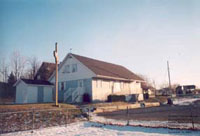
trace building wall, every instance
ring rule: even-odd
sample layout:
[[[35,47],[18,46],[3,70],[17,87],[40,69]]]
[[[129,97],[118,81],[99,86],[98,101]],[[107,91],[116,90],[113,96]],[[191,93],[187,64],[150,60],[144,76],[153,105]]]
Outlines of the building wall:
[[[20,81],[20,82],[16,87],[16,97],[15,102],[18,103],[26,103],[27,101],[27,86],[24,82]]]
[[[141,83],[140,83],[136,81],[135,82],[131,82],[130,86],[131,94],[138,94],[138,99],[139,101],[144,100],[143,91],[142,86],[141,88]]]
[[[115,81],[109,81],[98,79],[93,79],[92,82],[92,97],[93,101],[106,101],[108,96],[108,95],[112,94],[119,95],[138,94],[139,96],[138,100],[143,100],[143,96],[142,92],[141,83],[134,82],[128,83],[129,82]]]
[[[44,102],[53,102],[53,91],[52,93],[53,87],[47,87],[49,86],[45,87],[44,88]]]
[[[113,91],[111,84],[111,82],[99,80],[92,80],[92,100],[95,101],[105,101],[107,100],[107,96],[113,93],[112,91]]]
[[[59,101],[68,103],[72,103],[76,101],[73,101],[73,97],[76,97],[75,92],[78,96],[79,95],[78,101],[76,102],[82,102],[82,98],[84,93],[88,93],[91,97],[92,95],[92,86],[91,82],[92,80],[90,77],[89,79],[85,79],[73,80],[64,82],[64,87],[63,91],[60,84],[59,87]],[[72,98],[67,99],[66,94],[64,93],[69,93],[69,96],[70,94]],[[81,81],[81,86],[80,84]]]
[[[142,93],[142,91],[140,83],[133,82],[133,83],[122,82],[106,81],[97,80],[92,80],[93,77],[96,77],[96,74],[89,69],[75,58],[72,55],[72,58],[67,58],[65,62],[65,59],[64,62],[59,69],[58,74],[58,79],[59,93],[58,98],[59,96],[59,101],[69,103],[69,102],[73,102],[73,98],[75,95],[82,95],[86,92],[90,95],[93,101],[103,101],[107,100],[107,96],[111,94],[139,94],[142,96],[140,93]],[[70,73],[66,72],[66,67],[64,66],[70,65],[71,68],[73,64],[77,64],[77,71],[73,73],[70,67]],[[55,82],[55,77],[54,77],[49,80],[49,81],[53,83]],[[84,85],[82,86],[84,87],[80,87],[79,84],[80,81],[82,81]],[[98,84],[98,86],[96,82],[100,82]],[[81,102],[81,99],[79,99],[79,102]],[[61,86],[65,85],[64,86],[64,87]]]
[[[34,86],[28,85],[27,90],[27,103],[37,103],[38,101],[38,90],[37,86]]]
[[[35,85],[31,85],[25,84],[25,83],[21,81],[16,87],[16,101],[14,102],[19,103],[36,103],[49,102],[53,102],[53,97],[52,90],[53,86],[45,86]],[[43,95],[39,94],[38,95],[38,91],[42,91]],[[42,101],[39,101],[39,96]]]
[[[75,95],[76,94],[81,95],[79,99],[79,102],[83,101],[82,100],[82,98],[81,98],[84,93],[87,93],[92,96],[91,91],[92,90],[91,79],[92,77],[96,76],[93,72],[84,65],[82,63],[72,56],[72,58],[68,58],[60,68],[58,72],[58,87],[59,93],[58,98],[59,96],[59,101],[64,102],[72,102],[73,98]],[[72,72],[72,65],[75,64],[77,65],[77,70],[76,72]],[[71,94],[72,98],[68,98],[68,99],[65,97],[67,92],[70,94]],[[69,65],[70,67],[70,73],[66,72],[66,66]],[[55,82],[55,78],[54,76],[51,80],[50,78],[50,82],[54,83]],[[81,88],[79,85],[81,81],[83,85]],[[62,83],[65,86],[63,87],[62,88]]]
[[[64,82],[73,80],[84,79],[92,78],[92,77],[96,76],[94,72],[93,72],[84,65],[82,63],[72,56],[72,58],[67,58],[67,59],[59,70],[58,73],[58,81],[60,82]],[[77,72],[71,72],[69,73],[65,72],[65,67],[66,65],[70,65],[70,70],[73,70],[71,69],[73,64],[77,64]],[[50,82],[54,83],[55,82],[55,78],[54,76],[51,80],[50,78]]]

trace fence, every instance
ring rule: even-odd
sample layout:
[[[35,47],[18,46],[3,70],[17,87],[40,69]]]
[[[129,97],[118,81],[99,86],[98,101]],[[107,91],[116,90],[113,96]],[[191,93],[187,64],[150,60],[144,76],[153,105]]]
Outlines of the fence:
[[[196,129],[200,129],[200,107],[198,106],[193,106],[189,105],[191,106],[180,106],[182,107],[173,106],[153,107],[149,108],[131,109],[128,105],[126,109],[126,110],[117,111],[109,112],[104,112],[98,114],[101,116],[117,120],[119,120],[119,119],[124,121],[128,123],[125,124],[129,125],[131,119],[131,122],[134,122],[134,120],[139,120],[154,121],[152,120],[158,121],[158,120],[167,122],[167,124],[169,128],[173,128],[177,126],[185,125],[185,128]]]
[[[48,109],[44,110],[32,110],[26,111],[10,112],[0,113],[0,134],[3,133],[13,132],[18,131],[32,130],[46,127],[62,125],[65,125],[74,121],[76,115],[80,114],[79,110],[75,109]]]

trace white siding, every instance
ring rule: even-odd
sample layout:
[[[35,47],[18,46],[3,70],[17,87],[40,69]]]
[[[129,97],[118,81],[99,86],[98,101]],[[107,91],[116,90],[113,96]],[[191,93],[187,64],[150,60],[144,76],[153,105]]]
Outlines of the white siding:
[[[44,102],[53,102],[52,89],[54,88],[50,87],[44,87]]]
[[[37,103],[37,99],[38,91],[37,86],[34,86],[28,85],[27,94],[28,94],[27,97],[28,95],[27,100],[28,100],[27,103]]]
[[[74,57],[70,58],[67,58],[67,59],[59,70],[58,75],[59,82],[74,80],[82,79],[86,79],[91,78],[96,76],[94,72],[93,72],[84,65],[79,61],[75,58]],[[72,66],[73,64],[77,64],[77,72],[73,72],[72,74]],[[70,73],[64,72],[65,70],[65,66],[68,66],[66,65],[70,65]],[[55,83],[55,77],[54,77],[49,81],[53,83],[54,81]]]
[[[113,93],[116,93],[121,91],[120,82],[114,82],[114,86]]]
[[[141,83],[133,82],[132,81],[130,88],[131,86],[131,93],[134,94],[139,94],[138,99],[139,101],[144,100],[143,93],[143,91],[141,87]]]
[[[110,85],[109,81],[96,80],[92,80],[92,100],[95,101],[103,101],[107,100],[107,96],[111,94],[112,94],[112,87],[110,87]]]
[[[92,83],[92,98],[95,102],[95,100],[103,101],[107,100],[108,95],[112,94],[121,95],[135,94],[139,94],[139,100],[142,100],[143,98],[142,90],[141,85],[141,83],[131,82],[131,83],[116,81],[103,81],[99,79],[97,80],[93,80]]]
[[[19,103],[37,103],[38,101],[38,85],[32,85],[26,84],[22,81],[21,81],[17,84],[16,89],[16,101],[14,102]],[[53,102],[52,94],[52,90],[53,86],[44,86],[44,102]]]
[[[23,81],[20,81],[16,87],[16,103],[26,103],[27,101],[26,97],[27,99],[27,92],[26,94],[27,86]]]
[[[142,92],[141,83],[139,82],[131,82],[130,87],[132,95],[133,94],[141,94]]]

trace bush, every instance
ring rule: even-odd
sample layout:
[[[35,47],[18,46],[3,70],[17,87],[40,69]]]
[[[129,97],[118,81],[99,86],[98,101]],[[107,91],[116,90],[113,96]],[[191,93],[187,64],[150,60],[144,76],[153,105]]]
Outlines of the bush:
[[[144,94],[144,99],[149,99],[149,94],[147,93]]]
[[[125,102],[125,95],[109,95],[108,98],[108,102],[119,102],[120,101]]]
[[[90,103],[91,101],[90,95],[88,93],[84,93],[83,96],[83,102],[85,102]]]
[[[167,104],[172,105],[173,103],[172,99],[170,98],[167,99]]]

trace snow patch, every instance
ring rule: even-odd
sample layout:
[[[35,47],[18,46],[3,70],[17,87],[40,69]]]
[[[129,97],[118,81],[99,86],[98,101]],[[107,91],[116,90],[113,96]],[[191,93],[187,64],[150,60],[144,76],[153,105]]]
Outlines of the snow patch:
[[[121,120],[109,119],[99,116],[98,116],[95,114],[91,114],[91,121],[105,124],[111,124],[115,125],[124,126],[128,124],[131,126],[140,126],[147,127],[162,128],[166,128],[183,129],[191,129],[193,127],[192,124],[193,123],[182,123],[166,121],[146,121],[130,120],[129,121]],[[196,129],[200,130],[200,124],[195,124],[195,129]]]
[[[175,98],[177,99],[173,100],[173,104],[178,105],[189,105],[198,100],[200,100],[200,98]]]
[[[12,133],[4,134],[1,135],[4,136],[52,136],[57,136],[55,135],[62,136],[89,136],[93,135],[98,136],[134,136],[132,135],[141,136],[168,136],[183,135],[187,136],[188,135],[193,136],[197,136],[199,135],[199,131],[179,130],[171,130],[164,128],[147,128],[141,127],[123,126],[103,125],[103,124],[88,122],[75,122],[77,123],[72,123],[66,126],[60,126],[45,128],[40,129],[32,131],[24,131]]]

